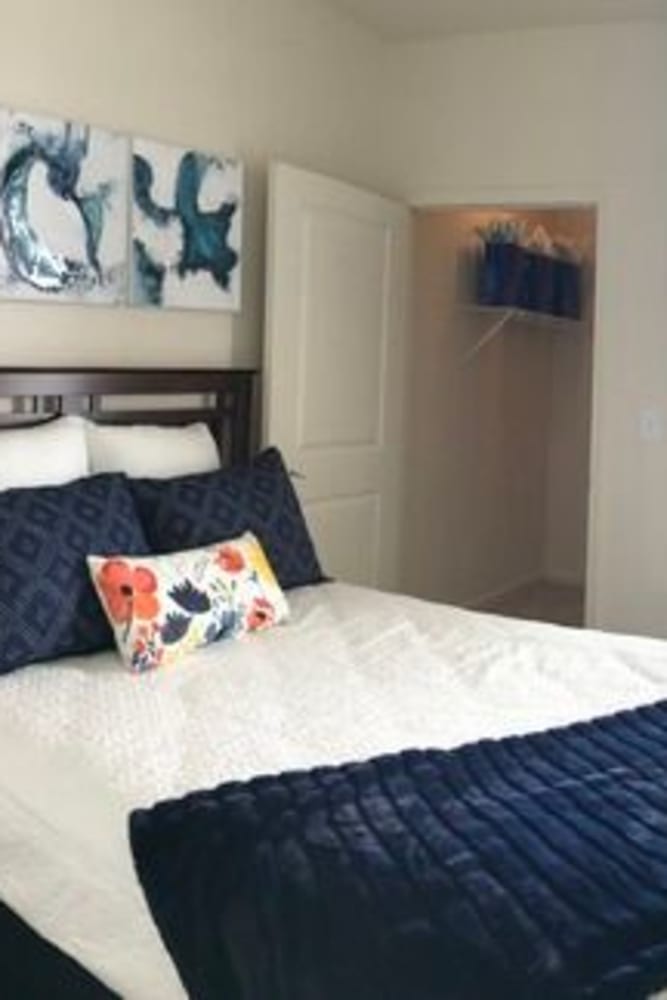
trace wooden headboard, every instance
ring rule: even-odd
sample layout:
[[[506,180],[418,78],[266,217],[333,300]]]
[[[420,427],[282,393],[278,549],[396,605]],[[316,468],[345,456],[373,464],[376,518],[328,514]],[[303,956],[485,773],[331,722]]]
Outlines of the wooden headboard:
[[[223,462],[242,461],[250,456],[251,439],[252,394],[255,371],[248,369],[177,369],[117,368],[112,369],[72,368],[0,368],[0,400],[9,400],[9,410],[0,413],[0,426],[17,426],[36,423],[61,414],[78,414],[97,422],[118,424],[143,423],[175,425],[204,420],[210,427],[219,448]],[[173,396],[201,397],[201,403],[188,402],[186,407],[177,406]],[[140,397],[136,407],[126,400],[114,406],[113,397]]]

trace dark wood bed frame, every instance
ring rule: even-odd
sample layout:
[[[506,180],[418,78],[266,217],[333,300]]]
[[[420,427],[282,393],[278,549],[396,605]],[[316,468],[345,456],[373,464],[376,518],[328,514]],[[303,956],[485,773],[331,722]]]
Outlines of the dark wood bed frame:
[[[205,421],[212,430],[224,464],[248,459],[252,445],[253,389],[256,372],[250,369],[170,369],[0,368],[0,399],[10,401],[9,411],[0,413],[0,428],[33,425],[61,414],[79,414],[97,422],[118,424],[147,423],[172,426],[197,421]],[[39,935],[0,901],[0,995],[5,1000],[110,1000],[116,996],[85,969]],[[201,403],[179,408],[172,397],[199,396]],[[136,406],[129,408],[113,403],[116,396],[141,397]]]
[[[11,412],[0,412],[0,426],[18,426],[32,424],[62,414],[79,414],[97,422],[117,424],[144,423],[175,425],[198,421],[205,421],[211,429],[225,464],[246,459],[250,453],[253,385],[257,373],[251,369],[154,369],[108,368],[102,369],[66,368],[0,368],[0,399],[11,400]],[[201,396],[201,402],[177,408],[172,400],[164,397]],[[138,397],[140,401],[133,407],[119,406],[112,401],[118,396]]]

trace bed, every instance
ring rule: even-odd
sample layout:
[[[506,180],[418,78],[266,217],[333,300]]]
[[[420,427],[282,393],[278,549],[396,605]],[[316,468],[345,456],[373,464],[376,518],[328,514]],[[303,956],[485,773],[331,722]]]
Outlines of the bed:
[[[434,751],[443,767],[489,767],[497,748],[520,759],[533,734],[563,732],[562,745],[601,746],[638,726],[635,748],[659,731],[667,693],[667,643],[510,620],[329,581],[290,590],[290,622],[253,638],[210,645],[191,656],[186,669],[158,670],[134,679],[121,671],[113,651],[25,668],[0,678],[0,893],[5,904],[0,929],[7,996],[124,997],[133,1000],[169,1000],[185,996],[183,967],[180,978],[168,951],[169,927],[157,920],[147,883],[152,877],[140,854],[155,833],[155,802],[170,822],[183,823],[183,808],[240,810],[243,832],[268,798],[269,820],[262,822],[262,878],[279,877],[274,856],[267,855],[266,824],[277,823],[277,803],[292,794],[287,820],[293,824],[300,795],[315,774],[318,794],[343,794],[342,774],[353,783],[367,772],[364,762],[375,761],[373,773],[393,775],[397,763],[432,766]],[[0,373],[0,395],[38,396],[31,413],[106,393],[233,393],[241,380],[243,400],[204,406],[224,432],[226,454],[241,460],[248,452],[249,375],[137,373]],[[628,869],[642,844],[650,877],[663,877],[649,832],[662,839],[667,830],[658,799],[667,786],[660,758],[648,781],[651,815],[642,814],[627,759],[607,769],[588,767],[581,787],[604,798],[610,774],[637,813],[622,854]],[[333,990],[291,982],[284,968],[272,991],[248,974],[230,988],[229,997],[290,1000],[377,996],[411,1000],[445,995],[425,979],[407,993],[398,966],[394,983],[350,991],[344,957],[334,955],[343,985]],[[647,996],[660,990],[667,931],[665,910],[657,908],[648,930],[652,965],[643,979],[618,977],[601,992],[585,994],[559,982],[544,996]],[[415,968],[429,967],[422,929],[413,911],[399,920],[402,946],[416,947]],[[519,984],[496,982],[492,991],[476,992],[463,974],[451,997],[536,996]],[[317,862],[326,857],[324,885],[340,861],[329,827],[317,826]],[[252,911],[238,906],[228,933],[252,938]],[[410,847],[413,882],[428,869],[419,845]],[[366,837],[344,801],[335,821]],[[619,835],[611,809],[603,817],[612,853]],[[222,996],[209,982],[188,988],[190,996]],[[131,813],[139,846],[133,861],[127,830]],[[224,801],[197,792],[222,785],[227,789]],[[559,795],[577,784],[572,771],[557,788]],[[308,906],[313,906],[312,885],[301,870]],[[296,901],[276,882],[288,909]],[[299,953],[295,967],[309,969],[307,957]],[[123,411],[123,420],[146,419],[142,414]],[[264,775],[288,775],[277,786]],[[628,890],[619,874],[614,892]],[[603,722],[589,731],[587,719]],[[465,870],[470,857],[455,860]],[[195,965],[207,964],[202,950]]]
[[[30,427],[49,422],[59,414],[77,414],[101,424],[129,425],[146,421],[168,427],[201,420],[209,426],[225,463],[238,462],[247,458],[251,449],[253,389],[257,375],[253,369],[198,370],[106,368],[0,368],[0,428]],[[114,994],[94,977],[42,938],[12,910],[0,904],[0,951],[5,957],[4,996],[20,998],[38,996],[45,982],[50,983],[50,996],[71,1000],[108,997]]]

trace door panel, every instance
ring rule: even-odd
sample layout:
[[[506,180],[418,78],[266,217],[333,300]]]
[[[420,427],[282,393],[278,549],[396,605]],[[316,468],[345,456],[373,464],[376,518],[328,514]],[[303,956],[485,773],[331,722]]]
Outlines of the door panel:
[[[304,246],[306,257],[301,286],[304,292],[303,323],[300,330],[302,359],[298,397],[300,402],[298,447],[359,445],[377,446],[382,422],[383,364],[387,329],[386,318],[385,256],[388,233],[373,221],[350,217],[336,219],[331,212],[313,209],[305,220]],[[341,405],[342,390],[346,405]]]
[[[272,169],[270,192],[264,424],[265,442],[279,445],[290,465],[302,475],[295,481],[326,572],[344,580],[389,588],[398,586],[402,469],[409,214],[405,207],[342,183],[280,164]]]
[[[375,577],[378,560],[379,528],[381,519],[379,494],[370,493],[314,501],[305,504],[304,508],[323,566],[337,578],[343,578],[341,572],[335,572],[335,568],[339,566],[345,574],[344,579],[353,582],[377,585]]]

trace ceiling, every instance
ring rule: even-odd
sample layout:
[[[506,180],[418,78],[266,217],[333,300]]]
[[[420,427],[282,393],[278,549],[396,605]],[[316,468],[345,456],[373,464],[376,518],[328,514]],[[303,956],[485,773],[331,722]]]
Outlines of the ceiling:
[[[329,0],[335,5],[384,36],[400,40],[428,38],[438,35],[492,31],[522,28],[667,18],[667,0]]]

